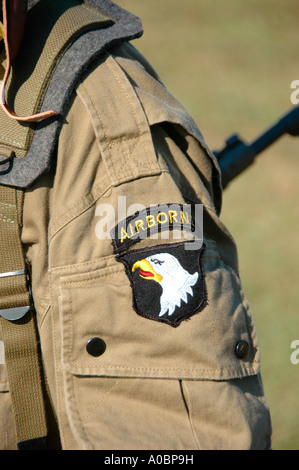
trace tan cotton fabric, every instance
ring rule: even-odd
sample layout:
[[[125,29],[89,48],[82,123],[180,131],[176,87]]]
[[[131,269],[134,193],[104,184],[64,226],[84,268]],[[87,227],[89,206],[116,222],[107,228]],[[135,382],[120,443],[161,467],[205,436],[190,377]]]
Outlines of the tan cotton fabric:
[[[32,266],[32,282],[43,356],[53,402],[57,413],[63,449],[266,449],[270,447],[271,424],[260,378],[260,354],[251,313],[239,279],[237,254],[233,239],[219,218],[221,195],[218,167],[191,118],[169,93],[151,68],[132,46],[122,45],[110,50],[86,72],[74,95],[63,125],[51,173],[44,176],[25,193],[23,239],[28,260]],[[104,213],[107,224],[117,222],[124,202],[128,211],[135,212],[138,203],[148,208],[151,204],[191,202],[204,205],[203,231],[206,248],[203,259],[208,301],[204,309],[176,328],[137,315],[132,306],[132,290],[123,265],[116,260],[110,238],[101,237]],[[0,428],[0,446],[15,446],[10,424],[10,409],[5,410],[9,395],[3,363],[0,367],[1,378],[0,413],[8,424]],[[86,350],[87,340],[98,336],[106,342],[106,351],[99,357],[92,357]],[[235,346],[241,339],[249,343],[249,353],[240,360],[235,353]],[[138,243],[137,249],[171,241],[146,239]],[[103,210],[112,207],[115,211],[107,215]]]

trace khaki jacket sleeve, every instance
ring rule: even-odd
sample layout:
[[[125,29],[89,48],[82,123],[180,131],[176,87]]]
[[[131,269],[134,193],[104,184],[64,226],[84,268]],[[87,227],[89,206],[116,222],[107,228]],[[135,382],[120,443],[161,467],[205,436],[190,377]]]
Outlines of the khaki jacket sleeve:
[[[218,166],[195,124],[133,48],[124,45],[104,55],[83,78],[76,91],[61,132],[52,171],[27,192],[25,197],[23,240],[32,268],[33,293],[37,310],[43,357],[66,448],[92,448],[84,421],[93,414],[89,403],[103,399],[106,390],[98,391],[108,378],[184,379],[222,381],[253,375],[259,372],[259,352],[252,317],[239,280],[236,249],[232,237],[220,220],[221,192]],[[180,222],[185,205],[203,207],[203,246],[194,250],[185,250],[185,240],[177,240],[173,235],[181,230],[178,224],[166,235],[163,222]],[[123,229],[122,233],[125,249],[119,248],[121,242],[113,240],[110,231],[120,224]],[[165,208],[150,218],[149,208],[161,206]],[[245,345],[245,355],[236,353],[239,344]],[[149,236],[151,224],[158,229],[154,236]],[[131,217],[139,210],[139,225]],[[93,338],[99,338],[92,347],[88,345]]]

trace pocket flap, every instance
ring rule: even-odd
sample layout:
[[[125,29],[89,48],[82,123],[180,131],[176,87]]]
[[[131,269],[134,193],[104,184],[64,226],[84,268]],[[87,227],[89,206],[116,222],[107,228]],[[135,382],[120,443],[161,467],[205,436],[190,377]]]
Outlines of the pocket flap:
[[[259,352],[257,347],[254,327],[236,275],[208,248],[203,257],[203,269],[207,286],[208,302],[205,308],[175,327],[138,315],[133,306],[133,294],[131,285],[122,264],[110,259],[110,265],[85,272],[69,273],[65,270],[59,281],[59,313],[62,330],[62,357],[64,367],[73,374],[88,376],[138,377],[208,379],[220,380],[255,374],[259,369]],[[249,346],[249,353],[241,359],[236,355],[236,345],[241,341],[246,341]],[[87,346],[90,340],[98,338],[98,345],[102,345],[98,354],[91,354]],[[154,281],[145,280],[149,283]]]

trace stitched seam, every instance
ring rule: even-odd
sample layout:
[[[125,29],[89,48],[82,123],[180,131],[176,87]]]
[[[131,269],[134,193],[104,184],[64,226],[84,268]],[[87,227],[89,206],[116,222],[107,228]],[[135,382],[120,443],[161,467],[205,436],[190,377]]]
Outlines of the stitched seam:
[[[84,432],[85,440],[88,442],[90,442],[81,418],[80,413],[79,411],[81,407],[80,406],[78,403],[77,396],[75,392],[75,385],[74,383],[75,379],[75,375],[71,376],[72,386],[72,395],[73,395],[76,406],[75,407],[75,412],[77,415],[80,422],[81,427],[83,434]],[[74,414],[74,411],[73,412]]]
[[[47,303],[47,307],[43,309],[45,313],[41,314],[40,327],[41,329],[43,324],[43,323],[49,312],[51,308],[51,307],[50,303]],[[43,303],[43,301],[40,301],[36,306],[36,311],[39,311],[37,310],[42,309]]]
[[[103,275],[100,275],[93,278],[90,278],[82,280],[74,281],[70,281],[62,282],[61,285],[63,286],[75,284],[89,283],[95,280],[99,279],[103,279],[116,274],[122,271],[123,270],[119,269],[115,271],[114,272]]]
[[[102,119],[99,114],[95,105],[88,91],[82,83],[81,86],[89,99],[91,105],[94,111],[100,122],[100,124],[102,128],[106,144],[108,142],[108,138],[107,135]],[[111,165],[113,170],[114,174],[117,175],[112,158],[110,158]],[[87,108],[88,110],[88,106],[86,106]],[[109,144],[108,147],[109,149]],[[100,149],[101,151],[101,146]]]
[[[136,148],[138,143],[141,142],[142,144],[143,149],[144,149],[144,145],[143,140],[140,135],[132,138],[127,139],[123,139],[115,141],[116,142],[109,143],[108,147],[111,148],[116,147],[121,148],[121,143],[125,142],[136,141],[134,145],[130,150],[130,152],[125,152],[125,155],[129,156],[133,161],[135,165],[142,167],[152,170],[155,169],[151,166],[152,162],[146,159],[144,163],[139,162],[138,160],[136,161],[132,155],[133,150]],[[121,174],[126,174],[124,173],[123,173]]]
[[[118,140],[114,142],[110,142],[108,145],[109,148],[114,148],[112,147],[117,146],[118,143],[127,142],[133,141],[139,138],[139,135],[138,137],[134,137],[121,139],[116,139]]]
[[[49,242],[51,242],[55,235],[69,223],[86,211],[90,209],[111,187],[111,185],[103,191],[96,199],[90,194],[84,198],[80,199],[80,201],[76,204],[70,208],[65,213],[60,215],[53,224],[53,229],[51,229],[52,233],[49,238]],[[64,221],[59,224],[59,219],[64,219]],[[70,211],[72,215],[68,216],[68,214]],[[57,224],[57,228],[55,227]]]
[[[55,267],[51,269],[52,272],[61,271],[61,270],[70,269],[76,269],[79,267],[83,267],[93,265],[99,261],[104,261],[110,259],[112,259],[116,256],[114,255],[109,255],[92,261],[81,263],[78,266],[77,264],[73,265],[67,265],[59,267]],[[99,269],[101,269],[100,267]],[[79,272],[78,274],[80,274]]]
[[[171,371],[200,372],[227,372],[234,371],[238,368],[231,368],[209,369],[179,368],[159,368],[137,367],[124,366],[112,365],[103,365],[99,367],[90,366],[78,363],[72,362],[71,366],[75,366],[77,367],[86,369],[86,368],[90,371],[95,370],[93,371],[98,371],[98,369],[123,369],[127,370],[154,371]],[[245,366],[244,369],[251,370],[253,371],[252,367]],[[256,363],[255,359],[252,364]]]
[[[53,316],[53,309],[50,309],[51,316],[52,330],[53,353],[54,367],[54,372],[56,380],[55,381],[55,386],[57,406],[57,415],[59,422],[59,430],[62,440],[62,442],[65,441],[65,428],[60,418],[61,411],[62,405],[61,407],[60,392],[60,380],[57,380],[58,374],[58,363],[59,363],[57,355],[57,333],[55,327],[55,322]],[[50,298],[54,299],[53,284],[51,275],[51,271],[49,274]]]
[[[136,118],[135,112],[134,115],[135,119],[139,132],[139,136],[134,137],[126,139],[119,139],[114,142],[109,142],[106,130],[101,117],[98,112],[93,100],[88,91],[83,84],[81,85],[88,97],[95,113],[100,122],[108,149],[117,148],[121,148],[121,143],[125,142],[129,142],[136,141],[130,152],[124,152],[125,155],[131,158],[135,166],[142,166],[148,169],[153,171],[155,169],[151,166],[151,162],[147,160],[145,163],[136,162],[132,155],[133,150],[137,147],[138,143],[141,141],[144,152],[145,152],[143,140],[141,136],[141,130]],[[121,181],[124,177],[133,176],[131,171],[122,171],[121,176],[119,175],[112,158],[111,155],[109,160],[111,164],[113,171],[117,179]],[[129,98],[125,92],[124,92],[129,103],[131,105]]]
[[[69,299],[69,316],[68,325],[69,343],[68,351],[67,355],[70,361],[73,341],[72,331],[73,331],[72,327],[73,307],[73,302],[72,295],[70,292]]]
[[[15,220],[13,220],[7,217],[2,214],[0,214],[0,220],[3,222],[11,223],[15,223]]]
[[[49,243],[50,243],[57,233],[64,228],[67,224],[71,223],[74,219],[82,214],[88,210],[112,188],[114,188],[114,184],[110,182],[104,190],[99,194],[95,196],[92,194],[88,194],[85,198],[81,199],[78,203],[71,207],[66,213],[59,215],[57,219],[52,223],[53,228],[50,229]],[[166,170],[162,169],[158,173],[147,175],[152,177],[159,176],[163,173],[170,173]],[[94,185],[92,189],[93,193],[102,185],[100,183]],[[135,179],[134,175],[130,174],[129,176]],[[68,213],[71,211],[72,215],[68,217]],[[63,222],[58,223],[60,219],[64,219]],[[74,213],[79,207],[80,209],[78,212]],[[121,181],[120,184],[124,184]]]
[[[84,420],[87,420],[92,413],[103,403],[108,395],[119,383],[119,379],[117,379],[113,385],[112,385],[110,389],[106,391],[106,392],[99,402],[85,415],[81,418]]]
[[[75,402],[75,412],[78,418],[76,418],[80,421],[80,425],[86,439],[88,440],[86,432],[83,425],[79,410],[80,410],[80,407],[78,403],[77,396],[75,392],[75,377],[73,374],[70,378],[70,379],[72,383],[72,396]],[[68,328],[69,339],[68,352],[66,352],[67,355],[70,361],[70,356],[72,348],[72,315],[73,317],[72,306],[73,305],[71,296],[70,294],[69,303],[68,302],[69,308]],[[66,377],[65,379],[65,383],[67,381]],[[70,389],[69,391],[69,395],[71,393]]]
[[[24,150],[27,150],[27,148],[28,147],[24,146],[23,142],[16,141],[12,139],[5,137],[1,136],[1,140],[0,145],[2,145],[6,147],[10,148],[10,145],[13,144],[17,147]]]
[[[100,116],[96,107],[91,97],[86,88],[81,84],[82,88],[84,88],[84,91],[88,97],[95,113],[100,122],[108,149],[112,149],[114,147],[121,148],[120,143],[125,142],[135,141],[134,145],[130,152],[124,152],[125,155],[131,158],[135,166],[143,166],[150,170],[154,170],[150,163],[147,159],[145,163],[136,162],[132,155],[133,150],[134,150],[139,142],[141,142],[144,152],[145,152],[143,140],[141,136],[141,131],[137,121],[134,113],[136,124],[139,130],[139,136],[131,138],[118,140],[114,142],[109,142],[107,134],[101,116]],[[120,181],[124,178],[129,176],[134,177],[134,175],[132,175],[132,171],[125,171],[124,172],[122,168],[122,173],[120,176],[116,168],[111,155],[109,160],[114,174],[116,178]],[[127,95],[126,96],[129,102],[131,109],[132,107],[130,101]]]
[[[17,206],[14,204],[12,204],[0,202],[0,205],[6,207],[11,207],[15,208]]]
[[[184,390],[183,382],[185,382],[185,380],[179,380],[180,391],[186,410],[188,418],[189,425],[191,430],[191,432],[196,443],[198,450],[200,450],[200,447],[198,439],[195,430],[191,413],[190,400],[189,396],[188,391],[187,389]]]
[[[141,137],[141,128],[139,123],[138,122],[137,116],[133,105],[132,104],[130,99],[120,79],[116,74],[109,63],[109,61],[107,61],[107,65],[113,75],[115,79],[118,83],[124,94],[128,102],[135,120],[139,133],[139,135],[144,149],[143,140]],[[133,148],[134,149],[136,145],[136,143]],[[145,148],[144,151],[145,153]]]
[[[249,325],[248,318],[250,314],[249,309],[248,309],[246,304],[247,304],[241,284],[239,279],[235,272],[231,267],[226,265],[226,266],[232,277],[236,285],[239,298],[240,302],[240,304],[242,307],[243,314],[250,343],[252,349],[257,349],[256,345],[254,346],[252,337],[253,329],[252,325]],[[223,264],[225,264],[224,261]]]
[[[146,154],[146,150],[144,146],[144,141],[142,135],[141,127],[139,121],[138,123],[138,118],[133,105],[120,79],[114,71],[108,61],[107,65],[120,87],[123,91],[129,104],[137,126],[139,131],[139,136],[144,152],[145,156]],[[142,166],[146,166],[150,169],[153,169],[151,165],[153,163],[148,160],[147,160],[142,164],[138,162],[138,165]],[[134,159],[132,155],[130,154],[131,157],[135,164],[135,166],[137,162]]]

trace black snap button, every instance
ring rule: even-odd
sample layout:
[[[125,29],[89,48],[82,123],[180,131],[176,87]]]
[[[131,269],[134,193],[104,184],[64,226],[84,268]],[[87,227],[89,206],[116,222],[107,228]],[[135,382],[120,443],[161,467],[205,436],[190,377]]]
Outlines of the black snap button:
[[[241,359],[245,358],[247,356],[249,349],[249,345],[247,341],[243,340],[239,342],[238,342],[235,348],[235,353],[238,358]]]
[[[96,337],[89,339],[86,345],[86,349],[89,354],[95,357],[101,356],[105,351],[106,349],[106,343],[100,338]]]

